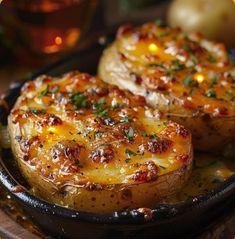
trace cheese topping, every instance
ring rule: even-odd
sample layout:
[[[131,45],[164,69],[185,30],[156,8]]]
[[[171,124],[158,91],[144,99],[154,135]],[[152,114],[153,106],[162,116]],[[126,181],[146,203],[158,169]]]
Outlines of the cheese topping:
[[[178,29],[164,28],[153,23],[149,23],[137,28],[129,26],[124,26],[119,29],[116,44],[120,59],[131,73],[131,77],[135,83],[148,91],[160,93],[164,95],[168,95],[177,100],[180,105],[187,109],[196,110],[203,113],[208,113],[214,116],[226,117],[235,115],[235,67],[229,59],[225,48],[222,44],[218,44],[204,40],[199,34],[186,35]]]
[[[133,96],[130,92],[121,90],[114,86],[108,85],[97,78],[74,72],[65,75],[61,78],[56,79],[48,76],[43,76],[34,81],[28,82],[22,90],[21,96],[11,114],[11,119],[15,127],[14,136],[15,143],[19,150],[20,154],[16,155],[44,178],[58,186],[69,185],[86,186],[93,190],[94,184],[107,185],[129,183],[142,183],[156,180],[159,176],[181,168],[188,164],[191,159],[191,135],[184,127],[172,122],[162,119],[160,112],[146,107],[144,98],[137,96]]]

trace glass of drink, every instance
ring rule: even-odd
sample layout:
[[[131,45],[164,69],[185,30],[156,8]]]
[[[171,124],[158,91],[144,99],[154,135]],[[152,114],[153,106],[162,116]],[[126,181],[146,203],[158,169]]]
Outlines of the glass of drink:
[[[11,35],[20,46],[25,48],[30,54],[39,55],[57,55],[55,54],[66,52],[74,48],[85,32],[89,24],[96,5],[97,0],[4,0],[0,6],[0,17],[4,26],[7,28]]]

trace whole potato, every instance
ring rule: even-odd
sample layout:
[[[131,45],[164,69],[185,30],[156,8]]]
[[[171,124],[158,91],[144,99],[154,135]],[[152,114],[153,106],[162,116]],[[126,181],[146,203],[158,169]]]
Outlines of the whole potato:
[[[202,33],[208,38],[212,40],[220,41],[224,43],[229,47],[235,47],[235,4],[230,0],[174,0],[169,9],[168,16],[168,21],[170,26],[177,27],[175,26],[181,27],[183,31],[188,32],[197,31]]]

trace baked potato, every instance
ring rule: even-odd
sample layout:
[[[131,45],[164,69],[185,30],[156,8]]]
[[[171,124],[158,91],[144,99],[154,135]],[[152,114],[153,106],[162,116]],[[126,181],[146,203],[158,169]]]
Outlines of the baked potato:
[[[169,25],[173,27],[180,27],[185,32],[200,31],[207,39],[214,40],[225,43],[227,47],[235,47],[235,34],[234,30],[235,22],[235,7],[234,3],[230,0],[173,0],[169,8],[168,19]]]
[[[166,114],[168,118],[181,124],[192,131],[194,149],[211,152],[218,152],[224,150],[228,144],[233,142],[235,139],[235,69],[233,64],[229,58],[224,45],[206,40],[199,33],[185,34],[178,28],[161,27],[156,23],[148,23],[138,27],[134,27],[130,25],[122,26],[118,31],[116,39],[104,52],[99,64],[99,76],[105,81],[118,86],[123,89],[128,89],[133,93],[144,97],[149,105],[160,110]]]
[[[121,90],[115,86],[109,85],[99,79],[86,74],[74,72],[58,78],[44,76],[29,82],[23,87],[22,92],[10,114],[8,127],[13,152],[22,173],[32,187],[33,193],[46,200],[64,206],[90,212],[107,212],[142,207],[151,207],[163,198],[172,194],[179,190],[188,179],[192,162],[192,148],[190,132],[178,124],[161,118],[161,113],[157,110],[152,110],[145,105],[145,99],[139,96],[134,96],[130,92]]]

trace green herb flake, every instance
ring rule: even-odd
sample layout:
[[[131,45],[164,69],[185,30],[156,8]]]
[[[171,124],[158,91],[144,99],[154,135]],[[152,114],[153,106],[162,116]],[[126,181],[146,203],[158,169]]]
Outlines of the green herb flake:
[[[113,106],[112,104],[112,109],[116,109],[121,107],[125,105],[125,103],[122,103],[119,102],[115,103]]]
[[[104,132],[97,131],[95,132],[94,133],[94,137],[97,138],[101,138],[101,137],[103,133]]]
[[[175,71],[179,71],[184,69],[185,67],[185,65],[180,63],[180,61],[179,60],[175,60],[172,62],[173,64],[172,70]]]
[[[46,96],[51,92],[49,90],[49,86],[47,84],[47,87],[42,91],[40,95],[42,96]]]
[[[111,146],[111,144],[107,142],[104,143],[100,145],[103,147],[110,146]]]
[[[101,109],[96,110],[96,112],[95,112],[98,117],[103,118],[108,117],[109,109],[105,109],[101,108]]]
[[[125,151],[125,153],[129,156],[127,157],[135,156],[138,154],[133,151],[127,148]]]
[[[124,116],[126,117],[122,117],[120,120],[121,123],[127,123],[131,122],[131,118],[130,120],[128,116]]]
[[[211,87],[217,84],[217,77],[214,75],[211,79]]]
[[[125,130],[125,134],[129,141],[133,141],[134,135],[134,131],[132,127],[131,127],[127,130]]]
[[[190,76],[188,76],[184,79],[183,84],[185,87],[186,87],[190,85],[193,81],[193,78]]]
[[[126,161],[124,162],[129,163],[131,160],[131,158],[128,158],[124,160]]]
[[[189,92],[189,96],[190,94],[191,96],[195,93],[195,89],[193,88],[191,88]]]
[[[147,136],[151,139],[157,139],[159,137],[155,134],[151,134]]]
[[[163,124],[165,126],[169,125],[168,124],[168,122],[167,121],[163,121],[162,125]]]
[[[208,90],[207,90],[205,94],[207,95],[205,96],[212,98],[216,98],[216,92],[214,90],[210,89]]]
[[[150,63],[145,66],[150,67],[159,67],[163,68],[164,67],[163,63]]]
[[[159,165],[161,169],[162,168],[164,170],[166,170],[168,168],[161,165]]]
[[[209,55],[207,59],[210,63],[216,63],[217,61],[215,57],[211,55]]]
[[[53,93],[55,93],[59,91],[59,86],[57,85],[55,85],[51,90],[50,92]]]
[[[46,110],[44,109],[30,108],[29,107],[29,111],[32,113],[37,115],[38,114],[45,114],[46,112]]]
[[[72,102],[75,106],[77,108],[82,108],[80,107],[89,108],[91,107],[91,104],[90,103],[85,100],[87,100],[87,96],[86,96],[83,94],[79,92],[77,92],[73,94],[71,98]]]

